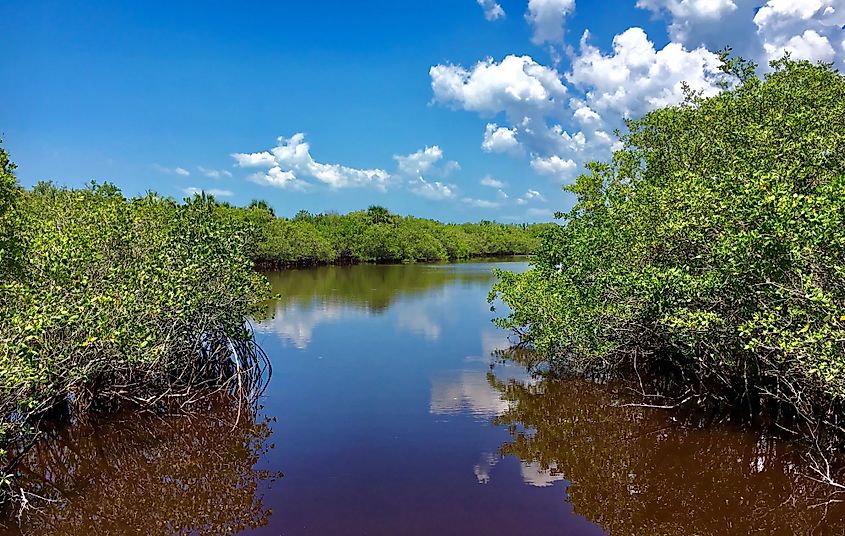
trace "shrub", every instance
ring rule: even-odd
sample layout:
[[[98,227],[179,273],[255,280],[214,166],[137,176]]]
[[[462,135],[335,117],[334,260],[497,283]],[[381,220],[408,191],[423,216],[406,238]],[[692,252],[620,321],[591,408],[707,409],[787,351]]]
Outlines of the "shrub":
[[[641,362],[673,364],[689,391],[747,402],[754,412],[765,399],[791,407],[791,416],[812,424],[823,422],[841,430],[845,393],[845,79],[828,65],[784,60],[772,63],[773,71],[761,80],[745,62],[726,60],[725,68],[740,80],[736,86],[706,100],[691,92],[682,105],[661,109],[629,123],[623,146],[608,164],[594,163],[568,190],[578,198],[574,208],[564,215],[565,226],[547,230],[532,270],[523,275],[503,274],[491,296],[500,296],[514,311],[498,324],[514,328],[559,366],[582,370]]]

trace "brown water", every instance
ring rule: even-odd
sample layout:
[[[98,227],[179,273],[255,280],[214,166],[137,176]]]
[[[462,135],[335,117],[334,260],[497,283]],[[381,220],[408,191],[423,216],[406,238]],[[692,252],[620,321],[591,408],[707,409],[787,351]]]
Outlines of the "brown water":
[[[624,387],[530,377],[518,364],[491,355],[509,346],[506,333],[494,329],[486,300],[493,264],[331,267],[269,274],[282,299],[268,305],[268,319],[257,323],[258,338],[273,360],[274,374],[259,413],[240,416],[224,404],[213,404],[193,417],[167,418],[124,416],[53,431],[25,462],[21,470],[36,509],[6,532],[33,534],[193,534],[374,535],[638,535],[845,534],[844,496],[807,477],[812,471],[790,444],[756,433],[654,409],[621,407],[630,398]],[[499,263],[504,269],[525,269],[524,263]]]

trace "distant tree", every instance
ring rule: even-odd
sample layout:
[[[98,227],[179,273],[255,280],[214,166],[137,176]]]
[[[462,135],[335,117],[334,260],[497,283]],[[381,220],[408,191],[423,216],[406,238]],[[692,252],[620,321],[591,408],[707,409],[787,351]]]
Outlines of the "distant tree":
[[[275,213],[274,209],[270,206],[268,202],[264,200],[254,200],[249,204],[248,208],[253,209],[259,209],[268,212],[271,216],[275,217]]]
[[[376,205],[373,205],[368,208],[366,212],[370,222],[374,224],[387,223],[393,223],[394,216],[384,207]]]

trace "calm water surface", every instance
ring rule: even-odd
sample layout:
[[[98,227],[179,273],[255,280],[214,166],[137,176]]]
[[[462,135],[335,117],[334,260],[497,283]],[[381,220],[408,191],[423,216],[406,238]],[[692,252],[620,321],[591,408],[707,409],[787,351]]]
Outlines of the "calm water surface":
[[[845,512],[831,490],[803,476],[810,470],[786,444],[721,425],[704,426],[692,418],[678,423],[670,412],[620,406],[627,396],[623,389],[580,381],[534,379],[519,366],[493,354],[510,346],[506,333],[493,328],[487,297],[493,266],[523,271],[525,263],[331,267],[268,274],[281,299],[268,305],[265,319],[257,323],[258,338],[273,360],[274,373],[259,413],[243,415],[236,425],[236,410],[211,403],[206,411],[192,418],[119,417],[57,430],[24,462],[25,479],[41,495],[53,500],[25,519],[22,531],[29,534],[148,534],[401,535],[636,535],[845,534]]]

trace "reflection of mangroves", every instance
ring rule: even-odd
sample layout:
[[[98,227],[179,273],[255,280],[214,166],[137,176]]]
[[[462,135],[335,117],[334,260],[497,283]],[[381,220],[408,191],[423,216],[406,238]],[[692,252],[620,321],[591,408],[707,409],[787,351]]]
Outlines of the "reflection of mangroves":
[[[575,511],[598,523],[611,534],[661,536],[760,534],[842,534],[845,529],[845,507],[830,487],[807,478],[812,472],[790,449],[790,444],[716,425],[704,426],[693,418],[683,424],[673,423],[666,411],[637,407],[620,407],[611,403],[615,396],[608,387],[579,380],[544,380],[532,386],[513,381],[501,381],[491,373],[488,380],[512,406],[494,422],[507,428],[513,439],[501,447],[501,455],[513,454],[526,463],[534,463],[572,482],[567,492]]]
[[[243,408],[238,420],[238,410],[230,405],[224,408],[215,407],[197,416],[165,418],[133,415],[111,419],[99,424],[65,427],[52,433],[29,454],[20,467],[27,491],[42,497],[33,501],[40,508],[27,510],[22,531],[26,534],[228,534],[265,525],[270,512],[264,507],[259,489],[275,476],[254,467],[260,456],[268,447],[266,441],[270,432],[266,422],[255,423],[253,413]]]
[[[268,317],[272,312],[274,304],[286,305],[292,303],[307,305],[316,300],[357,305],[375,312],[383,311],[396,299],[402,296],[422,294],[432,289],[456,282],[471,284],[492,282],[492,275],[489,266],[461,265],[373,265],[327,266],[309,269],[292,269],[265,273],[272,286],[273,293],[279,295],[280,302],[268,303]]]

